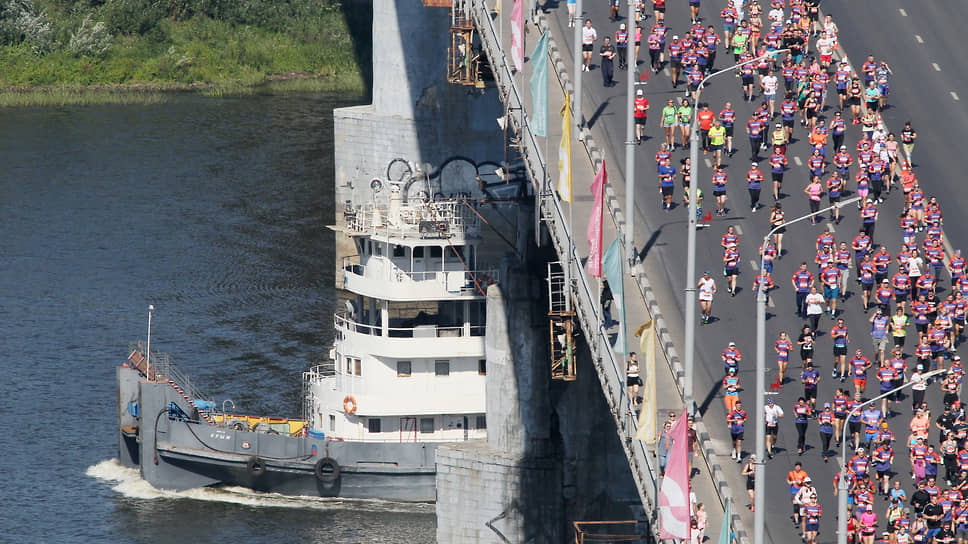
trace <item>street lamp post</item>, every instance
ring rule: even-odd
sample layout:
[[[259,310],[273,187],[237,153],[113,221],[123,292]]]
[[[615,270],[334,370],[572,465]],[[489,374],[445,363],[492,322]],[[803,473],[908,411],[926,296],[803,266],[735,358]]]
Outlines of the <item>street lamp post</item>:
[[[573,48],[574,56],[574,74],[575,74],[573,87],[574,97],[573,103],[574,111],[574,119],[571,120],[577,124],[579,141],[584,139],[582,132],[583,126],[582,103],[583,57],[582,59],[582,35],[584,26],[582,17],[583,15],[583,0],[576,0],[576,6],[575,15],[572,21],[575,30],[574,35],[574,44]]]
[[[687,258],[686,285],[685,346],[685,363],[683,383],[683,401],[691,414],[694,410],[694,366],[696,319],[696,239],[697,219],[696,215],[698,184],[698,136],[697,125],[698,105],[702,90],[707,81],[714,77],[768,57],[773,57],[790,49],[780,49],[707,75],[699,84],[691,122],[690,149],[690,160],[691,166],[689,190]]]
[[[843,472],[847,458],[846,453],[846,437],[848,429],[845,424],[841,438],[842,447],[841,474],[838,483],[838,537],[837,544],[847,544],[847,512],[848,508],[847,501],[847,478]],[[874,403],[903,389],[925,381],[934,376],[947,373],[946,369],[940,368],[910,381],[854,407],[848,414],[848,418],[858,412],[861,408]]]
[[[628,114],[626,136],[626,170],[626,203],[625,207],[626,237],[626,254],[631,271],[634,267],[636,258],[636,252],[634,240],[634,220],[635,212],[634,208],[635,184],[635,157],[636,145],[634,107],[635,101],[635,75],[637,60],[634,47],[634,30],[627,28],[628,33],[625,50],[627,69],[627,106]],[[628,21],[635,21],[635,0],[628,0]]]
[[[756,450],[754,464],[754,480],[755,484],[754,499],[754,544],[763,544],[765,521],[765,406],[764,397],[766,386],[765,346],[766,342],[766,313],[767,295],[761,284],[757,286],[756,309],[757,319],[756,364]],[[769,239],[777,230],[841,207],[858,201],[861,197],[853,197],[834,205],[794,219],[770,230],[763,238],[762,246],[765,247]],[[764,259],[761,251],[761,256],[758,274],[762,274]]]

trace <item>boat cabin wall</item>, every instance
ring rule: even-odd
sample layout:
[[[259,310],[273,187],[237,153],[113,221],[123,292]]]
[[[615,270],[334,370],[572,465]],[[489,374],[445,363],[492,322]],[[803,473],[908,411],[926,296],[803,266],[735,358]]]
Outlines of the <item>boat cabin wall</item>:
[[[390,241],[370,238],[357,238],[356,243],[360,263],[367,267],[375,267],[382,263],[386,267],[390,263],[404,273],[417,275],[448,271],[476,270],[477,260],[477,244],[456,245],[452,246],[445,242],[434,245],[413,245],[397,244]]]
[[[116,375],[118,390],[118,454],[121,465],[129,467],[137,467],[140,460],[138,451],[137,430],[140,423],[139,383],[142,378],[140,372],[130,366],[119,366],[116,370]]]

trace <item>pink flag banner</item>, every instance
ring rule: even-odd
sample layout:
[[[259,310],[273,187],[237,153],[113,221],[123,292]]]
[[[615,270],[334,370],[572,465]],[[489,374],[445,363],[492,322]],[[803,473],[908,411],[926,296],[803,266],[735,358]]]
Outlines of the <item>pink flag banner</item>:
[[[588,274],[594,277],[601,277],[602,269],[603,220],[604,188],[608,181],[604,160],[600,168],[591,187],[591,191],[594,197],[594,202],[587,230],[587,239],[589,247],[589,257],[587,262]]]
[[[689,498],[690,486],[689,481],[687,423],[688,412],[684,410],[671,429],[669,435],[673,442],[672,447],[669,452],[665,473],[660,490],[659,501],[660,533],[660,539],[675,539],[690,540],[690,511]]]
[[[510,18],[511,26],[511,56],[515,70],[520,73],[523,69],[524,57],[524,47],[523,40],[524,36],[523,17],[523,0],[515,0]]]

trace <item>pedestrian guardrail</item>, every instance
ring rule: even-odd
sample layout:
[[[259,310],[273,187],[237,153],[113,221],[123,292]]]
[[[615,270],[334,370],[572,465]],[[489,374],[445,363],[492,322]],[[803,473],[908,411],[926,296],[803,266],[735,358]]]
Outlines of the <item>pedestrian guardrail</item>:
[[[550,188],[547,165],[536,137],[530,128],[523,98],[515,83],[509,63],[502,47],[489,10],[484,0],[470,0],[472,16],[480,34],[482,46],[491,64],[496,83],[508,112],[507,121],[519,138],[521,154],[537,199],[541,218],[545,223],[556,251],[564,267],[568,267],[574,311],[587,339],[593,362],[607,403],[615,421],[617,431],[645,512],[651,514],[657,511],[656,483],[659,477],[644,443],[634,439],[637,429],[637,419],[625,386],[625,374],[602,326],[597,310],[597,298],[593,293],[570,233],[570,228],[557,193]]]

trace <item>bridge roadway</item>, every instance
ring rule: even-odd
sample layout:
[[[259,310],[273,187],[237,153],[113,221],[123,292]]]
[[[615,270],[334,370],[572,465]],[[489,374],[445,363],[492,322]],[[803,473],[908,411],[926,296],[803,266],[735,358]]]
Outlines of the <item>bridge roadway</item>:
[[[955,248],[967,242],[957,210],[968,209],[968,192],[961,190],[948,162],[957,157],[964,139],[966,114],[959,91],[965,88],[965,72],[957,70],[960,32],[957,26],[968,14],[968,5],[921,3],[915,7],[897,0],[867,1],[837,7],[832,14],[840,27],[841,44],[857,68],[869,52],[892,67],[890,107],[883,116],[888,128],[897,133],[909,117],[920,134],[914,157],[918,174],[927,195],[938,195],[947,214],[946,234]],[[696,400],[719,451],[729,451],[729,439],[719,383],[723,375],[720,354],[730,340],[736,341],[745,356],[739,372],[746,388],[741,394],[750,416],[744,452],[752,452],[755,354],[754,300],[750,289],[759,242],[768,229],[768,207],[750,214],[745,186],[749,147],[743,128],[753,109],[742,101],[739,80],[728,74],[711,81],[702,98],[717,113],[728,99],[737,111],[736,155],[727,162],[729,217],[717,218],[698,235],[698,270],[711,269],[720,289],[714,305],[714,322],[698,331],[696,354]],[[663,139],[658,114],[668,97],[681,97],[683,88],[673,89],[667,73],[651,76],[645,90],[651,104],[647,141],[637,148],[636,210],[637,244],[643,253],[648,274],[677,345],[682,347],[684,290],[691,279],[684,278],[686,215],[677,181],[674,211],[661,210],[653,157]],[[780,428],[778,455],[767,463],[767,541],[788,543],[798,536],[789,519],[791,509],[786,474],[799,459],[813,477],[824,511],[819,542],[836,542],[836,505],[832,482],[839,456],[823,463],[815,421],[811,421],[807,437],[807,453],[798,458],[791,406],[802,391],[797,379],[775,398],[787,414]],[[583,74],[584,111],[592,133],[605,154],[621,202],[624,194],[625,72],[616,72],[616,86],[604,88],[598,67],[597,42],[593,71]],[[776,377],[772,343],[782,329],[795,337],[804,323],[795,316],[790,278],[798,263],[807,260],[816,275],[814,242],[822,227],[803,223],[791,227],[783,242],[785,253],[773,271],[777,284],[767,322],[768,382]],[[803,190],[808,181],[806,131],[797,125],[788,155],[790,160],[781,201],[788,220],[809,212]],[[734,225],[741,234],[742,273],[736,298],[725,293],[719,240],[727,225]],[[893,192],[880,207],[880,219],[873,239],[894,254],[901,242],[896,220],[903,204],[900,192]],[[829,400],[840,383],[831,380],[830,317],[822,319],[815,361],[821,374],[819,403]],[[841,313],[851,330],[850,351],[860,348],[870,357],[869,324],[857,296],[850,296]],[[570,68],[572,35],[563,3],[548,8],[551,27]],[[623,0],[621,21],[609,22],[606,2],[586,2],[585,16],[590,17],[600,36],[614,35],[627,10]],[[669,2],[666,20],[673,35],[688,28],[687,2]],[[843,209],[845,219],[834,227],[837,240],[850,241],[860,228],[857,209]],[[914,490],[905,446],[895,446],[895,472],[909,494]],[[907,437],[911,408],[906,398],[889,423],[901,442]],[[750,529],[753,516],[743,509],[745,483],[737,465],[728,482]],[[697,175],[706,196],[704,210],[713,210],[709,164],[701,157]],[[721,33],[719,14],[725,0],[704,1],[701,15]],[[933,416],[940,413],[940,396],[933,385],[928,394]],[[859,126],[849,127],[846,144],[854,157]],[[795,353],[788,374],[798,378],[801,366]],[[645,43],[640,56],[640,74],[649,69]],[[717,67],[731,65],[731,56],[720,50]],[[876,380],[870,378],[865,397],[876,395]],[[877,499],[877,511],[882,521],[887,503]],[[764,187],[762,202],[772,204],[769,188]],[[688,153],[677,146],[674,165]],[[828,106],[824,115],[829,119],[835,111]],[[910,346],[906,353],[909,364],[913,363]],[[937,444],[937,431],[932,431],[931,442]],[[939,284],[948,285],[946,273]]]

